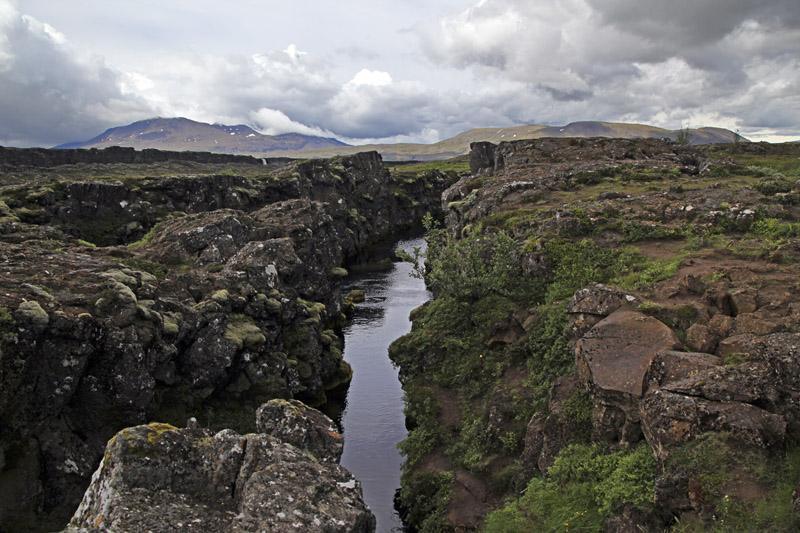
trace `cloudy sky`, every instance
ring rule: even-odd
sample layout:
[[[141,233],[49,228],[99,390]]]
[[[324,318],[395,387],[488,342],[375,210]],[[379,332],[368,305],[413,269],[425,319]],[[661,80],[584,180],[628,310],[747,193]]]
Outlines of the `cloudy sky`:
[[[336,136],[349,142],[388,141],[435,141],[472,127],[533,123],[562,124],[576,120],[605,120],[648,123],[669,128],[709,125],[738,129],[752,139],[783,140],[800,138],[800,0],[292,0],[0,0],[0,145],[48,145],[89,138],[108,127],[154,116],[185,116],[199,121],[249,124],[266,133],[296,132]]]

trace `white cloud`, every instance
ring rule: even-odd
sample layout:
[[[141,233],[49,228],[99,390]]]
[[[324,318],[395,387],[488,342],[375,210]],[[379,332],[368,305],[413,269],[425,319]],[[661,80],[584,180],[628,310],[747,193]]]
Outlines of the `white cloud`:
[[[384,86],[391,85],[393,81],[391,76],[388,72],[371,70],[367,69],[361,69],[347,84],[351,86]]]
[[[539,122],[561,124],[575,120],[613,120],[645,122],[672,128],[685,124],[722,126],[774,137],[800,130],[800,4],[795,0],[710,0],[682,3],[680,9],[662,0],[482,0],[469,6],[465,0],[450,0],[425,9],[439,14],[411,31],[393,27],[392,9],[420,14],[407,6],[360,4],[352,9],[375,9],[388,12],[368,30],[380,35],[362,50],[360,37],[314,47],[314,35],[282,27],[282,38],[257,51],[240,46],[233,50],[216,41],[195,54],[175,45],[182,29],[194,29],[201,10],[170,6],[125,21],[125,29],[138,39],[145,23],[170,34],[160,36],[170,44],[159,50],[159,33],[152,34],[124,70],[74,47],[70,39],[76,23],[99,30],[58,3],[29,1],[74,23],[66,30],[45,17],[24,15],[10,0],[0,2],[0,144],[45,144],[89,138],[107,127],[154,115],[183,116],[208,122],[249,123],[268,133],[292,132],[339,137],[355,143],[370,141],[434,141],[469,128]],[[360,22],[343,18],[337,33],[350,33]],[[95,54],[116,45],[105,41]],[[232,12],[232,19],[249,15]]]
[[[795,0],[780,0],[772,2],[713,0],[680,4],[650,0],[555,0],[534,3],[526,0],[483,0],[471,7],[445,18],[422,31],[423,44],[430,58],[443,67],[466,69],[492,84],[495,79],[514,80],[527,84],[529,91],[514,98],[534,102],[536,114],[559,122],[598,118],[658,123],[663,126],[676,127],[685,120],[714,119],[713,125],[741,126],[744,131],[769,125],[800,130],[800,108],[797,104],[800,82],[800,4]]]
[[[9,1],[0,0],[0,118],[0,144],[24,145],[49,144],[93,136],[106,127],[138,118],[151,112],[140,98],[123,92],[121,74],[104,64],[101,59],[85,57],[72,49],[65,36],[52,27],[29,16],[20,14]]]
[[[287,133],[297,133],[308,135],[331,137],[335,135],[332,132],[309,126],[293,120],[281,111],[267,108],[262,108],[250,114],[250,119],[255,128],[262,133],[268,135],[277,135]]]

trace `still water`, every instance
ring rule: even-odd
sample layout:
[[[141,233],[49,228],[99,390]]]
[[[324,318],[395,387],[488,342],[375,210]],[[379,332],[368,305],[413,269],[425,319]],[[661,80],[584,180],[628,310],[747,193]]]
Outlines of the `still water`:
[[[358,305],[351,323],[345,330],[344,358],[353,367],[353,378],[348,391],[342,421],[345,444],[341,464],[355,475],[362,483],[365,502],[377,517],[377,533],[401,531],[401,522],[393,506],[394,492],[399,488],[402,459],[396,446],[407,434],[404,423],[403,406],[403,394],[396,369],[388,358],[388,347],[395,340],[410,331],[409,312],[431,298],[423,281],[410,276],[412,266],[407,263],[395,263],[390,271],[366,274],[352,278],[348,285],[366,290],[366,301]],[[415,246],[424,246],[424,240],[399,241],[398,245],[409,251]]]

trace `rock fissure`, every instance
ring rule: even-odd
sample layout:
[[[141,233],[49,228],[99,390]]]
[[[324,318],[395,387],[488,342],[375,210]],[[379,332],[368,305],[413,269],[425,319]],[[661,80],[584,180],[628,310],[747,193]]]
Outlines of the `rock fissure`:
[[[42,154],[0,151],[0,164],[10,180],[0,183],[0,198],[13,216],[0,216],[0,378],[0,449],[6,458],[10,449],[29,448],[38,461],[8,463],[0,473],[0,494],[20,494],[0,506],[0,527],[24,530],[59,529],[75,509],[109,438],[125,427],[156,420],[180,426],[194,415],[208,428],[231,428],[244,434],[256,429],[249,413],[271,398],[296,398],[318,406],[347,386],[352,372],[342,358],[340,331],[347,309],[340,293],[341,267],[366,254],[371,247],[415,228],[427,212],[438,212],[440,193],[458,176],[434,170],[400,173],[387,167],[376,152],[323,161],[278,161],[265,165],[229,158],[191,157],[190,175],[167,154],[149,153],[143,160],[113,159],[114,150],[86,155],[112,159],[88,167],[79,162],[54,169],[29,162]],[[114,178],[106,177],[104,165],[114,163]],[[62,468],[67,460],[79,468]],[[14,180],[24,170],[25,180]]]

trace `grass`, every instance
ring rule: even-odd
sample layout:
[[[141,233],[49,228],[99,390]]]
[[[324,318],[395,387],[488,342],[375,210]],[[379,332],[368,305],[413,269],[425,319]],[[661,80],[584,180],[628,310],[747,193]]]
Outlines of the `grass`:
[[[459,157],[451,159],[438,161],[417,162],[406,164],[405,163],[385,162],[390,169],[393,175],[401,176],[406,175],[413,174],[417,175],[432,171],[466,173],[470,172],[469,160],[465,157]]]

